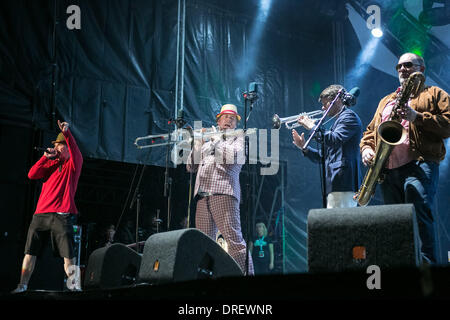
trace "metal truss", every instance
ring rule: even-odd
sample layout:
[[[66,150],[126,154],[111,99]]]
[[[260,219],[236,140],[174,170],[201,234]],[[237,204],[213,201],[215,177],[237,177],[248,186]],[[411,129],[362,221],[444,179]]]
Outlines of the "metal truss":
[[[383,28],[384,35],[382,39],[383,44],[392,52],[396,55],[399,56],[415,47],[424,49],[423,54],[427,68],[427,72],[432,79],[442,88],[450,93],[450,84],[448,70],[450,63],[450,50],[442,41],[428,31],[428,29],[409,13],[401,5],[394,10],[382,11],[384,23]],[[358,13],[362,17],[366,20],[370,16],[366,11],[367,0],[350,0],[349,3]]]

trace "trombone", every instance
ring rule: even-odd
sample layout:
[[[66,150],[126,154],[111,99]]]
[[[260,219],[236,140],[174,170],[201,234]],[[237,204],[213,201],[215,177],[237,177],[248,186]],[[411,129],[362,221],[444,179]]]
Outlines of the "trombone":
[[[244,133],[244,130],[238,129],[222,132],[221,132],[218,127],[214,127],[207,128],[202,128],[193,130],[183,129],[175,129],[172,133],[168,134],[150,135],[136,138],[134,145],[139,149],[161,146],[171,145],[172,144],[179,145],[182,143],[186,143],[191,144],[193,140],[200,139],[207,141],[214,137],[218,137],[220,136],[227,137],[231,137],[240,135]],[[246,130],[245,134],[250,135],[256,133],[256,128],[250,128]],[[150,140],[150,142],[146,144],[143,144],[143,141],[147,141]]]
[[[190,133],[184,129],[176,130],[169,134],[159,134],[149,135],[141,137],[136,138],[134,144],[138,149],[170,145],[184,140],[185,130],[187,134],[186,138],[190,138]],[[143,144],[144,140],[148,144]]]
[[[292,129],[301,126],[298,122],[297,122],[300,116],[308,116],[311,120],[316,121],[323,115],[324,111],[320,110],[316,110],[314,111],[301,113],[297,115],[283,118],[280,118],[276,113],[273,117],[272,120],[273,128],[275,129],[279,129],[283,123],[284,123],[287,129]]]

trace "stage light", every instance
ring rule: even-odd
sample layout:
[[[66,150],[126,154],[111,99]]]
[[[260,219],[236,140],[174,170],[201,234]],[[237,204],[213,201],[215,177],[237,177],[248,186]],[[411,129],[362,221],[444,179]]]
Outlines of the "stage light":
[[[271,10],[272,4],[272,0],[260,0],[259,5],[256,12],[256,18],[253,24],[249,35],[247,47],[248,47],[247,54],[241,57],[239,64],[237,78],[243,81],[247,80],[248,76],[252,75],[256,66],[257,61],[257,56],[260,49],[261,43],[261,39],[264,33],[263,31],[265,27]]]
[[[267,16],[267,15],[270,9],[272,0],[261,0],[261,5],[260,3],[261,9],[261,14],[265,15],[263,16]]]
[[[383,36],[383,32],[381,28],[375,28],[371,30],[372,35],[377,38],[381,38]]]
[[[419,56],[423,57],[424,55],[423,49],[419,47],[415,47],[417,48],[412,48],[409,50],[407,51],[410,52],[417,54]]]

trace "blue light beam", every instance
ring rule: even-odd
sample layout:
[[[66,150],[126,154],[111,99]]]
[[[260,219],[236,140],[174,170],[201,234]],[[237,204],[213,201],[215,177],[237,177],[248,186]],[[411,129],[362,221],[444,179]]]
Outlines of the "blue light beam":
[[[367,44],[361,52],[358,57],[355,65],[353,69],[348,72],[346,79],[346,84],[350,87],[358,84],[360,81],[366,74],[370,66],[370,63],[375,55],[376,51],[381,39],[377,37],[373,37]]]
[[[239,64],[237,71],[237,78],[241,80],[246,81],[248,77],[253,71],[256,65],[257,54],[260,48],[260,42],[267,19],[269,15],[272,4],[272,0],[261,0],[260,4],[249,38],[247,46],[247,53],[244,53]]]

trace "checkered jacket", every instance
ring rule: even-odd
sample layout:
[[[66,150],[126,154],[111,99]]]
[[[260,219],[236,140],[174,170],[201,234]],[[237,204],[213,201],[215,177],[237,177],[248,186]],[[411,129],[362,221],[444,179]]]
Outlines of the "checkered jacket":
[[[212,139],[202,144],[197,140],[188,158],[187,170],[191,172],[197,172],[194,195],[197,195],[199,191],[214,194],[225,194],[234,196],[240,203],[241,192],[239,176],[242,166],[245,162],[244,145],[244,135],[229,137],[225,140],[221,138]]]

